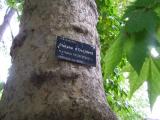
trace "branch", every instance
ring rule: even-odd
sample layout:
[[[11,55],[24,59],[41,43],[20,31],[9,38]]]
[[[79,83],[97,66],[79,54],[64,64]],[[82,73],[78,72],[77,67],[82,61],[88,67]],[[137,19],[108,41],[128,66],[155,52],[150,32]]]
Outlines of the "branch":
[[[12,42],[14,38],[14,37],[11,26],[10,27],[10,23],[9,22],[10,34],[11,32]]]
[[[15,11],[13,8],[10,8],[6,10],[6,14],[5,14],[3,22],[0,26],[0,41],[1,41],[4,33],[11,20],[12,16],[14,15]]]

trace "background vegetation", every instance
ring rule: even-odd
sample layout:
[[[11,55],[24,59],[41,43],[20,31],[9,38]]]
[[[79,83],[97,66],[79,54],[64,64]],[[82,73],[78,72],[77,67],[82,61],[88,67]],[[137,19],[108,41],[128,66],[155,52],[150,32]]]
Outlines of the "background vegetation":
[[[103,75],[104,81],[104,86],[107,98],[107,100],[112,109],[118,114],[120,119],[125,120],[129,119],[130,120],[137,120],[143,118],[136,112],[135,112],[133,107],[129,104],[128,100],[129,94],[129,90],[125,88],[124,84],[125,80],[124,76],[123,75],[122,68],[126,63],[126,59],[121,60],[121,63],[116,66],[113,71],[110,70],[112,74],[111,73],[108,77],[106,74],[106,57],[107,51],[112,45],[119,37],[121,29],[124,25],[125,24],[122,18],[123,15],[127,5],[130,3],[125,0],[124,1],[118,0],[115,1],[111,0],[97,0],[97,2],[99,13],[99,22],[97,26],[97,27],[99,34],[101,45],[101,62]]]
[[[159,83],[160,77],[160,60],[158,56],[154,57],[151,53],[151,49],[156,49],[159,53],[159,27],[160,1],[154,0],[139,0],[135,1],[119,0],[111,1],[113,0],[97,0],[98,9],[100,14],[99,23],[97,27],[99,32],[101,44],[101,53],[102,61],[101,59],[104,82],[104,86],[106,93],[108,102],[114,111],[119,115],[121,119],[127,119],[138,120],[143,118],[137,111],[136,113],[134,109],[129,103],[128,105],[128,100],[139,87],[146,81],[147,81],[150,105],[151,109],[157,97],[160,93],[160,87]],[[126,89],[123,82],[127,79],[122,75],[126,72],[129,72],[129,77],[130,91]]]

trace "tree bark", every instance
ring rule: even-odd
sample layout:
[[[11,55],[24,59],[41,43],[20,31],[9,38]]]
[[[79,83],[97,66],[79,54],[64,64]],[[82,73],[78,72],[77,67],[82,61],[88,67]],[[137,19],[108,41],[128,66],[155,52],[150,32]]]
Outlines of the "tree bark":
[[[116,118],[107,105],[105,95],[102,83],[102,79],[100,63],[100,49],[96,27],[98,16],[95,1],[93,0],[26,0],[24,6],[24,13],[21,20],[20,32],[18,36],[14,39],[11,50],[12,61],[12,65],[8,79],[4,89],[3,95],[0,104],[0,120],[115,120]],[[97,60],[96,67],[91,67],[61,60],[58,60],[55,55],[56,40],[57,36],[62,36],[92,45],[96,46]]]

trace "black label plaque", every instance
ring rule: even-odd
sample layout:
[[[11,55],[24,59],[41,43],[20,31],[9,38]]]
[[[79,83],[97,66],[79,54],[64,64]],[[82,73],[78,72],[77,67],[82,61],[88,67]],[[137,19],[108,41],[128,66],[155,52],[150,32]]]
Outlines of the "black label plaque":
[[[96,51],[95,47],[92,46],[87,44],[76,41],[66,38],[58,36],[57,39],[56,49],[56,53],[55,53],[58,58],[61,59],[74,62],[87,65],[92,66],[96,66]]]

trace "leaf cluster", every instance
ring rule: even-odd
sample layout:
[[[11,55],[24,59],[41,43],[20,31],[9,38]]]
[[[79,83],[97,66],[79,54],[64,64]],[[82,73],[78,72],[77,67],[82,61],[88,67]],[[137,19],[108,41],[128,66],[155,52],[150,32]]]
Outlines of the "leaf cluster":
[[[152,109],[154,103],[156,99],[160,93],[160,87],[159,83],[160,79],[160,57],[154,58],[150,51],[154,48],[158,50],[160,46],[159,42],[159,38],[160,18],[160,1],[156,0],[137,0],[130,6],[128,8],[125,12],[123,19],[125,22],[125,26],[121,29],[121,33],[120,36],[110,48],[105,56],[106,58],[105,70],[107,71],[105,76],[109,76],[113,71],[114,69],[120,62],[124,57],[127,59],[128,63],[128,70],[126,70],[130,72],[130,81],[131,97],[135,91],[141,86],[144,81],[147,81],[148,87],[148,91],[150,104]]]
[[[102,70],[104,81],[104,85],[105,91],[107,98],[107,100],[113,111],[122,119],[126,119],[129,117],[133,119],[142,118],[139,114],[135,112],[133,107],[128,103],[129,91],[122,87],[121,83],[124,79],[121,68],[124,66],[125,62],[124,63],[125,60],[118,59],[118,58],[122,58],[123,54],[119,48],[123,49],[122,42],[123,41],[116,41],[119,37],[120,31],[123,25],[124,25],[124,21],[121,18],[124,12],[127,2],[126,0],[120,1],[122,0],[114,0],[116,1],[110,0],[97,0],[97,4],[99,12],[99,21],[97,27],[99,33],[101,45],[101,60]],[[118,66],[117,68],[117,63],[122,63]],[[111,50],[108,51],[109,47]],[[106,55],[106,50],[107,52],[107,54]],[[113,48],[114,51],[112,51]],[[116,52],[117,54],[114,53]],[[107,66],[110,65],[109,67]]]
[[[23,9],[24,0],[6,0],[6,4],[11,8],[13,8],[17,10],[17,12],[21,13]]]

